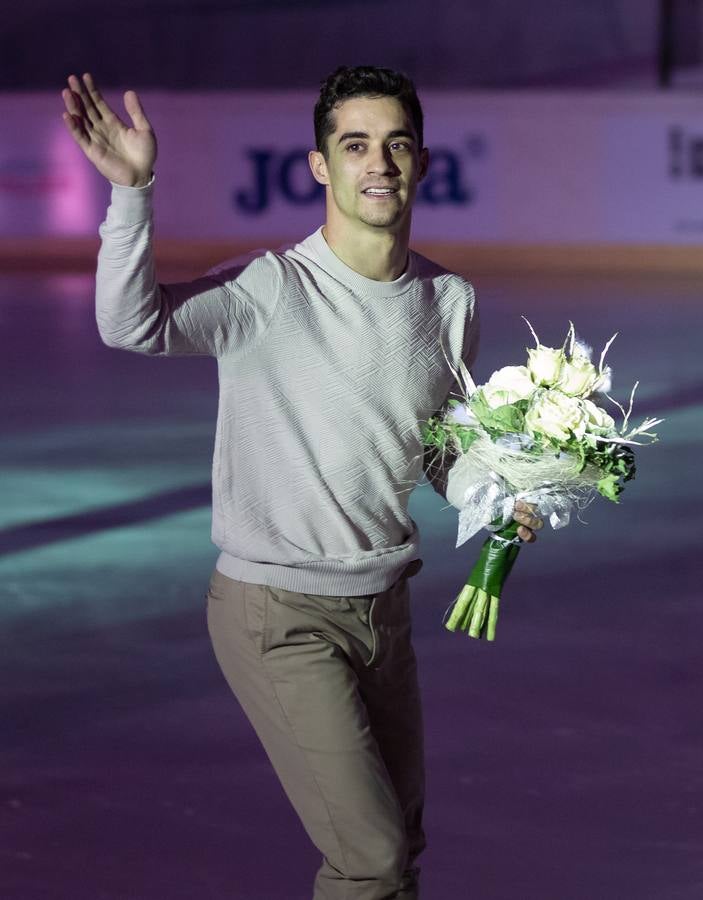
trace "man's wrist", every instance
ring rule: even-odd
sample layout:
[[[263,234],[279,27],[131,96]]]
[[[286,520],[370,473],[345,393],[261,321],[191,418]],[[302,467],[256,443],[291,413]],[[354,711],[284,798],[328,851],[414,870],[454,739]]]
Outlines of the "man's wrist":
[[[125,188],[129,189],[142,190],[152,185],[155,178],[155,174],[153,170],[149,178],[145,180],[141,179],[130,185],[126,185],[120,184],[110,181],[110,184],[114,187]]]
[[[137,188],[142,188],[148,186],[152,182],[154,177],[154,173],[152,171],[149,176],[145,179],[141,179],[133,185],[131,186]]]

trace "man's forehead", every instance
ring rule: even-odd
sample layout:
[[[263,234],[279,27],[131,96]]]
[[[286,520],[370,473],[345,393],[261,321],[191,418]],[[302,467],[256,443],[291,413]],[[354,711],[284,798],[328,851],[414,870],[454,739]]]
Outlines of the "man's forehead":
[[[356,97],[347,99],[334,108],[335,133],[351,131],[373,133],[400,130],[407,130],[414,133],[413,123],[399,100],[394,97],[382,96],[384,97]]]

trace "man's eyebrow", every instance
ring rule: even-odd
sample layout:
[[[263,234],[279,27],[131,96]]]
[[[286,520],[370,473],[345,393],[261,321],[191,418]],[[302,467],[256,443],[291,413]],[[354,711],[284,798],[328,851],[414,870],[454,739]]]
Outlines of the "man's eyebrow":
[[[341,135],[338,141],[339,144],[344,141],[352,138],[356,138],[365,139],[369,137],[368,133],[362,132],[346,132]]]
[[[342,134],[338,140],[338,144],[349,139],[368,139],[370,134],[358,131],[356,132],[346,132]],[[405,137],[414,141],[415,137],[413,133],[404,129],[398,129],[388,132],[387,139],[390,139],[400,137]]]
[[[404,137],[409,138],[414,141],[416,136],[411,132],[403,129],[399,129],[390,132],[387,137],[390,138]]]

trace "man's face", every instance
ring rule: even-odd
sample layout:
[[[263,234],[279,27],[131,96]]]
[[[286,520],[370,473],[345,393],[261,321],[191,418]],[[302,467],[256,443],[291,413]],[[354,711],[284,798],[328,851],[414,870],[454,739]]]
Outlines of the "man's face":
[[[397,98],[384,96],[376,98],[359,97],[347,100],[334,110],[335,131],[327,137],[327,153],[310,152],[310,165],[316,180],[327,186],[327,217],[330,224],[354,227],[359,225],[396,231],[408,223],[418,183],[427,172],[428,152],[417,146],[417,138],[410,118]]]

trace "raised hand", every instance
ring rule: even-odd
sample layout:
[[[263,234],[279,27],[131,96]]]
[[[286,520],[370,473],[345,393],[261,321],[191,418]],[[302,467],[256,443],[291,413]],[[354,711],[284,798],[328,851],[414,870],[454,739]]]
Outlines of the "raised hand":
[[[124,105],[133,123],[132,127],[127,126],[113,111],[101,96],[90,73],[84,73],[82,81],[73,74],[68,77],[68,88],[64,88],[62,95],[67,111],[63,112],[63,119],[73,138],[101,174],[110,181],[120,185],[139,187],[149,183],[157,153],[157,143],[155,134],[144,112],[136,92],[129,90],[124,93]]]

